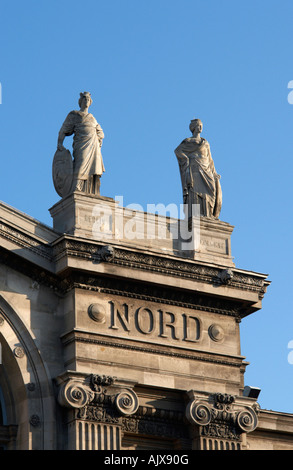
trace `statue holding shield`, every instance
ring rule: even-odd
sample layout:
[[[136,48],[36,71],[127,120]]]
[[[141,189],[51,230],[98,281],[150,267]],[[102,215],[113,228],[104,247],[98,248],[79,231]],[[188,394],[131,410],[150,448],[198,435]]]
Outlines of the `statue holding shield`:
[[[101,152],[101,148],[104,136],[103,130],[96,120],[93,115],[88,112],[89,107],[92,103],[92,99],[89,92],[80,93],[79,103],[80,110],[76,111],[71,111],[67,116],[59,132],[56,152],[53,161],[53,180],[56,191],[62,198],[73,192],[77,191],[92,195],[100,195],[100,180],[101,176],[105,170]],[[73,135],[73,160],[69,151],[65,148],[63,144],[65,137]]]

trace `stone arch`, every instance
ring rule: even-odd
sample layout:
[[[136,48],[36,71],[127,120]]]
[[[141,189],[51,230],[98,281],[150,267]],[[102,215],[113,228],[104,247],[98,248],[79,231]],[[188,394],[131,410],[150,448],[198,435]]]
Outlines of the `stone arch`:
[[[2,411],[6,418],[5,428],[7,432],[11,434],[11,439],[7,445],[6,449],[29,450],[50,450],[55,448],[55,401],[52,380],[31,333],[28,328],[8,302],[0,294],[0,340],[2,352],[2,360],[0,366],[0,386],[2,397]]]

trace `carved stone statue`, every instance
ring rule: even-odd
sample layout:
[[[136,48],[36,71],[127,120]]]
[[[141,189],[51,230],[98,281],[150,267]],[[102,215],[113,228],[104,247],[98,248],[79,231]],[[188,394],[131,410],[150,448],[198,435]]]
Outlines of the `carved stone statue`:
[[[79,103],[80,111],[71,111],[66,118],[59,132],[57,147],[53,162],[53,180],[55,188],[58,194],[63,197],[75,191],[80,191],[89,194],[97,195],[100,194],[100,178],[105,170],[101,153],[101,148],[104,135],[102,128],[97,122],[93,115],[88,112],[89,107],[92,103],[92,99],[89,92],[80,93]],[[73,135],[73,162],[70,152],[63,145],[65,137]]]
[[[200,136],[203,127],[202,123],[198,118],[191,121],[189,128],[192,133],[192,137],[184,139],[180,145],[175,150],[175,154],[178,160],[182,184],[184,203],[187,204],[189,217],[191,216],[191,212],[192,204],[200,204],[200,215],[202,216],[218,218],[221,210],[222,202],[222,193],[219,180],[221,176],[217,174],[211,155],[209,143],[205,139]]]

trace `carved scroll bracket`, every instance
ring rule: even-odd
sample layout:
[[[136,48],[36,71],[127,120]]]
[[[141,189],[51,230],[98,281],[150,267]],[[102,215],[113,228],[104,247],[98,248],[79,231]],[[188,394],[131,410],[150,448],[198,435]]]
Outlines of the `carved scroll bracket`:
[[[128,416],[134,414],[138,410],[139,404],[138,398],[135,392],[130,389],[125,389],[116,395],[115,400],[115,404],[117,409],[120,414],[124,416]]]
[[[200,431],[201,435],[213,437],[218,436],[224,437],[227,439],[238,439],[242,433],[248,433],[254,431],[258,424],[258,406],[256,403],[252,406],[245,403],[243,398],[233,396],[227,394],[217,393],[205,397],[195,396],[188,404],[186,408],[186,419],[193,425],[200,427]]]
[[[187,405],[186,412],[186,416],[188,420],[191,424],[195,424],[199,426],[206,425],[210,423],[212,419],[213,415],[212,416],[213,410],[210,406],[203,402],[194,400]]]
[[[79,416],[86,420],[89,416],[95,419],[101,419],[105,414],[105,409],[109,415],[111,409],[111,416],[116,416],[118,418],[122,416],[129,416],[133,414],[138,410],[139,402],[137,395],[131,388],[125,387],[128,381],[122,380],[121,382],[115,377],[102,375],[93,374],[83,378],[67,377],[67,379],[60,384],[58,399],[59,404],[67,408],[80,409]],[[100,413],[103,408],[104,412]]]
[[[92,401],[94,397],[94,393],[89,389],[82,384],[82,383],[72,380],[62,385],[59,391],[58,397],[58,401],[60,405],[68,408],[81,408],[87,405],[91,401]]]

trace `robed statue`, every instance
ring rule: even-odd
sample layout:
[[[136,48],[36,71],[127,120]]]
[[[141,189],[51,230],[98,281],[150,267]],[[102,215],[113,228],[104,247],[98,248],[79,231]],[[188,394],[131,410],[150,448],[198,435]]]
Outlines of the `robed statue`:
[[[183,199],[188,209],[188,216],[191,217],[194,212],[192,212],[193,204],[198,204],[200,209],[200,215],[212,218],[218,218],[221,210],[222,202],[222,193],[220,183],[220,175],[217,174],[211,154],[210,146],[206,139],[200,136],[203,127],[202,123],[198,118],[191,121],[189,128],[192,134],[192,137],[184,139],[180,145],[175,150],[175,154],[178,160],[181,178],[183,194]]]
[[[101,148],[104,136],[103,130],[96,120],[93,115],[89,113],[89,107],[92,103],[92,99],[89,92],[80,93],[79,104],[80,110],[71,111],[67,116],[59,132],[56,152],[53,161],[53,180],[56,191],[62,198],[75,191],[93,195],[100,195],[100,180],[101,176],[105,170],[101,152]],[[72,157],[69,150],[66,149],[63,144],[65,137],[73,135],[73,148]]]

